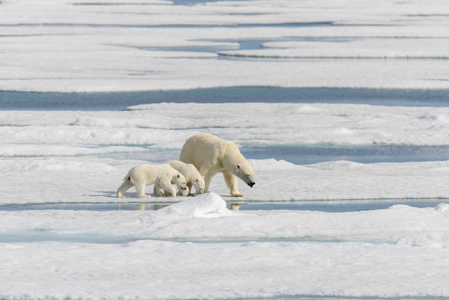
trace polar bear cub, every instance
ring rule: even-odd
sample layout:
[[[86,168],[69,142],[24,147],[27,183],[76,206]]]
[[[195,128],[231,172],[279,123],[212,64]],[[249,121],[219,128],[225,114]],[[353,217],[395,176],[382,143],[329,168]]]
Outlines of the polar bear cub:
[[[186,182],[183,175],[168,164],[153,165],[149,164],[143,164],[135,167],[130,170],[124,179],[124,181],[117,191],[117,198],[124,198],[123,193],[133,186],[135,186],[139,198],[150,198],[151,196],[145,194],[145,188],[147,185],[156,184],[168,192],[170,196],[175,197],[176,195],[176,189],[174,186],[175,183],[181,191],[187,190]]]
[[[188,189],[184,190],[180,190],[182,196],[186,196],[192,193],[192,186],[195,186],[196,195],[203,193],[205,188],[205,183],[204,179],[201,175],[196,167],[192,164],[187,164],[178,160],[172,160],[164,162],[164,163],[169,165],[175,169],[183,175],[184,175]],[[155,184],[154,189],[154,194],[162,196],[166,192],[157,184]]]

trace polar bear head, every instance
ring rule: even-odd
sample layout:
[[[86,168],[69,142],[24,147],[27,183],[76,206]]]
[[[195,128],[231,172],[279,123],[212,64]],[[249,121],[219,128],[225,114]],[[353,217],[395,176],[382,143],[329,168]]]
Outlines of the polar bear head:
[[[184,176],[180,173],[176,173],[176,174],[177,175],[173,176],[172,183],[176,184],[181,191],[186,191],[187,189],[186,180]]]
[[[184,174],[189,187],[195,186],[196,194],[203,194],[205,189],[205,182],[204,178],[193,164],[185,164],[186,167],[182,170],[179,170]],[[179,163],[184,164],[181,162],[177,162],[179,165]],[[192,191],[189,192],[192,193]]]
[[[238,170],[233,174],[235,175],[241,179],[248,185],[252,188],[255,183],[254,176],[254,172],[251,165],[245,160],[246,161],[241,164],[237,164],[236,169]]]
[[[204,177],[199,174],[199,172],[198,171],[198,175],[193,177],[192,179],[193,185],[195,188],[197,194],[203,194],[205,189],[205,182]]]
[[[251,165],[240,152],[236,145],[231,142],[227,142],[225,155],[224,155],[222,163],[224,168],[228,170],[233,174],[242,180],[252,188],[255,183],[254,176],[254,172]]]

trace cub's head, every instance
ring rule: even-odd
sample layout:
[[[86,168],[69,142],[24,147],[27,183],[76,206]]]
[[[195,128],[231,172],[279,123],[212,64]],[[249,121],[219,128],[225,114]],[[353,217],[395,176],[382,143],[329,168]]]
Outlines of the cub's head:
[[[193,185],[195,187],[196,193],[197,194],[203,194],[205,190],[205,183],[204,178],[199,172],[197,168],[192,164],[187,164],[189,169],[188,170],[189,175],[188,177],[190,181],[189,183]]]
[[[193,177],[193,184],[198,195],[199,194],[203,194],[205,189],[205,182],[203,176],[202,177],[199,173],[197,176]]]
[[[176,184],[181,191],[182,192],[186,191],[187,189],[186,181],[184,176],[180,173],[177,173],[174,177],[173,183]]]

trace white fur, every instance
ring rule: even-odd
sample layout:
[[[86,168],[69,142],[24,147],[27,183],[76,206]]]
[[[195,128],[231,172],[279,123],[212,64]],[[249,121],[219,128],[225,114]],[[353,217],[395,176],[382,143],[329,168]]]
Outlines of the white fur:
[[[122,185],[117,189],[117,198],[124,198],[123,193],[133,186],[135,186],[139,198],[148,198],[152,196],[145,194],[145,186],[153,184],[157,184],[162,187],[166,191],[168,191],[170,196],[175,197],[176,195],[176,189],[173,184],[176,184],[180,190],[186,189],[186,184],[184,176],[179,172],[167,164],[154,165],[148,164],[142,164],[144,165],[139,165],[131,169],[126,176]]]
[[[244,196],[238,190],[238,183],[237,178],[239,178],[252,187],[255,183],[254,178],[254,172],[251,166],[240,152],[236,145],[229,141],[225,141],[215,136],[205,133],[201,133],[187,139],[181,151],[180,157],[180,161],[193,164],[199,171],[205,180],[205,193],[209,191],[209,187],[212,177],[221,171],[224,175],[225,181],[233,197],[240,197]]]
[[[192,164],[187,164],[178,160],[172,160],[164,162],[164,163],[169,165],[175,169],[183,175],[184,175],[188,189],[184,190],[180,190],[182,196],[192,195],[192,186],[195,186],[196,195],[203,193],[205,188],[205,182],[203,176],[199,172],[197,168]],[[166,192],[162,190],[158,184],[155,184],[154,189],[154,194],[163,194]]]

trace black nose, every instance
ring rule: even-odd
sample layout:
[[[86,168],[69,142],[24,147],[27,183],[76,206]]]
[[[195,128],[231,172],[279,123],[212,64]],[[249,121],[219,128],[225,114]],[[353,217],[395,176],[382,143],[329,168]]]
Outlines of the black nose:
[[[255,182],[252,182],[248,183],[248,185],[252,188],[255,184]]]

